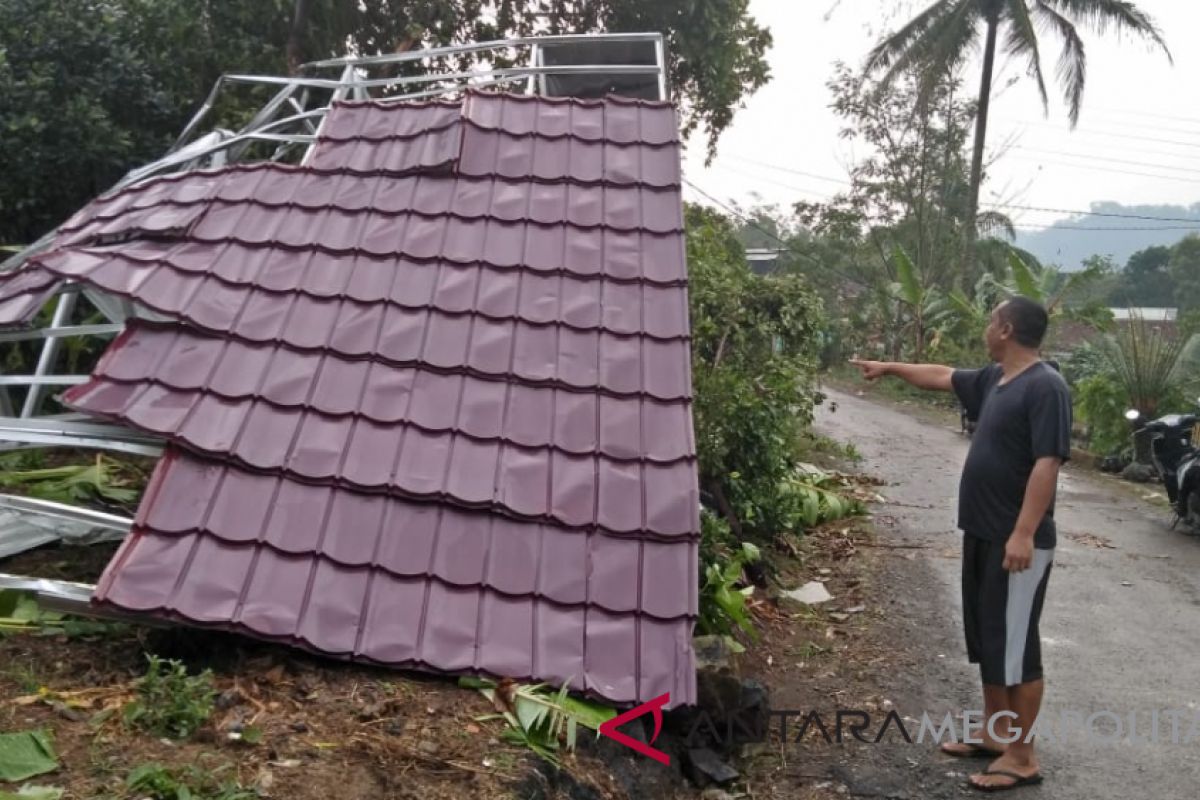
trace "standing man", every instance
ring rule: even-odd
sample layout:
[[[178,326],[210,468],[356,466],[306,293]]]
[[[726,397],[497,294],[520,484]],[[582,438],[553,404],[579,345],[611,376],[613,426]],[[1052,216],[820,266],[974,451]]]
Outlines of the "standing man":
[[[1041,360],[1038,352],[1048,326],[1047,310],[1028,298],[1016,297],[999,305],[992,313],[984,338],[993,365],[977,370],[962,370],[940,365],[852,360],[868,381],[891,375],[923,389],[954,391],[972,418],[978,420],[960,482],[958,524],[964,533],[962,582],[964,623],[969,661],[980,664],[986,725],[974,738],[982,743],[945,743],[941,751],[957,757],[994,757],[985,771],[969,776],[973,787],[994,792],[1042,782],[1030,732],[1040,708],[1044,688],[1038,625],[1056,542],[1053,508],[1060,465],[1069,459],[1072,418],[1070,390],[1058,372]]]

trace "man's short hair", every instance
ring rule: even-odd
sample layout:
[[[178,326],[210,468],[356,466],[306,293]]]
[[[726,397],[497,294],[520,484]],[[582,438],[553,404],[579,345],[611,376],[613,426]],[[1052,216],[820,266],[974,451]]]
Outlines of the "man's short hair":
[[[1014,339],[1021,345],[1028,348],[1039,348],[1045,336],[1049,320],[1047,311],[1040,303],[1023,296],[1015,296],[1004,302],[999,309],[1000,319],[1012,326]]]

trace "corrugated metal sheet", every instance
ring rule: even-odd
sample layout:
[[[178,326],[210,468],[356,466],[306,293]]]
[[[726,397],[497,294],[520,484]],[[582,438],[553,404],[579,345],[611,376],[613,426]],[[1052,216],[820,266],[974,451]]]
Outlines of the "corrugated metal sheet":
[[[118,420],[172,439],[193,450],[249,468],[276,471],[300,480],[420,499],[436,498],[471,508],[488,508],[528,519],[553,521],[572,526],[597,526],[612,532],[682,537],[694,532],[697,503],[690,409],[686,403],[579,391],[516,380],[486,380],[459,373],[407,368],[326,353],[308,355],[278,345],[256,346],[176,329],[155,329],[135,322],[107,352],[91,381],[68,390],[63,399],[74,409]]]
[[[240,630],[331,654],[388,664],[554,681],[616,701],[632,701],[669,691],[683,701],[691,697],[691,631],[695,606],[696,542],[663,543],[531,523],[439,505],[318,487],[269,475],[247,473],[170,450],[155,473],[151,499],[134,532],[102,580],[96,597],[119,607]]]
[[[25,314],[21,298],[65,278],[136,300],[178,323],[133,323],[111,346],[90,380],[64,396],[72,407],[163,435],[175,443],[158,467],[131,536],[100,582],[98,602],[290,642],[323,652],[384,663],[564,682],[614,701],[633,702],[671,691],[674,705],[694,697],[690,634],[696,611],[698,512],[676,118],[671,106],[613,99],[601,102],[474,94],[460,104],[340,104],[331,111],[309,167],[240,167],[161,178],[95,201],[63,226],[53,247],[0,286],[0,301]]]

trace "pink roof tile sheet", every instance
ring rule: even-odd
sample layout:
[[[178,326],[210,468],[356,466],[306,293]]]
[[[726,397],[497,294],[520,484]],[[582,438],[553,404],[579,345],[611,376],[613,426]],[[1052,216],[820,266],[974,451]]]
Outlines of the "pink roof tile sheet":
[[[694,535],[698,502],[689,404],[536,385],[513,376],[498,380],[297,351],[281,346],[249,346],[235,340],[204,336],[178,326],[163,328],[134,323],[106,353],[91,380],[65,393],[68,406],[171,438],[192,450],[251,469],[278,472],[299,480],[419,499],[432,499],[570,526],[596,526],[612,532],[670,537]]]
[[[235,630],[337,656],[381,663],[567,683],[575,689],[619,703],[667,693],[686,701],[693,691],[690,639],[696,600],[696,541],[657,542],[513,520],[503,516],[315,486],[276,476],[248,473],[170,448],[158,467],[132,536],[122,545],[96,591],[96,600],[125,609]]]
[[[335,655],[387,664],[558,681],[617,702],[643,701],[670,690],[673,706],[694,699],[691,634],[696,612],[698,510],[676,116],[670,105],[621,100],[581,101],[475,93],[460,103],[341,103],[332,108],[310,160],[302,167],[261,165],[168,176],[98,199],[62,226],[50,248],[17,273],[0,277],[0,322],[15,324],[61,280],[78,281],[154,309],[172,323],[133,322],[110,347],[89,380],[63,398],[75,409],[156,433],[170,440],[129,538],[104,574],[95,600],[128,609],[242,631]]]

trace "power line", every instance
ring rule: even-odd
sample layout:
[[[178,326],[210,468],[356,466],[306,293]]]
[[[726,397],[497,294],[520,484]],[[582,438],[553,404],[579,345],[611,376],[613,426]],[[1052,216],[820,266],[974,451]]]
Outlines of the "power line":
[[[1105,137],[1141,141],[1146,141],[1195,148],[1200,148],[1200,141],[1183,141],[1171,139],[1163,139],[1155,137],[1138,136],[1131,134],[1114,133],[1087,129],[1076,129],[1072,134],[1104,136]],[[1060,129],[1055,125],[1031,121],[1018,121],[1010,124],[1015,126],[1024,125],[1031,125]]]
[[[1052,225],[1046,226],[1031,224],[1014,224],[1014,228],[1021,230],[1054,231],[1097,231],[1126,232],[1135,231],[1139,232],[1154,231],[1200,231],[1200,223],[1194,226],[1167,226],[1147,227],[1135,226],[1131,227],[1083,226],[1068,226]]]
[[[1073,153],[1066,151],[1047,150],[1019,145],[1014,145],[1013,149],[1029,152],[1076,158],[1086,158],[1096,161],[1100,161],[1159,169],[1172,170],[1178,172],[1187,172],[1200,174],[1200,169],[1192,167],[1183,167],[1152,162],[1147,162],[1081,153]]]
[[[1099,106],[1089,106],[1089,110],[1104,113],[1115,115],[1126,115],[1155,118],[1194,123],[1200,125],[1200,118],[1165,114],[1134,109],[1119,109],[1111,107]]]
[[[980,205],[996,208],[1003,208],[1061,214],[1093,216],[1108,218],[1118,218],[1151,221],[1188,223],[1200,225],[1200,220],[1192,218],[1169,217],[1076,210],[1032,206],[1009,203],[1001,203],[981,202]]]
[[[1200,135],[1200,130],[1194,127],[1173,127],[1160,122],[1136,122],[1120,119],[1113,119],[1111,113],[1108,119],[1101,118],[1092,120],[1093,124],[1103,127],[1111,126],[1153,131],[1157,133],[1177,133],[1187,136]],[[1044,120],[1031,120],[1023,119],[1014,121],[1019,124],[1045,124],[1057,127],[1055,123]],[[1080,133],[1092,130],[1091,128],[1074,129]],[[1200,125],[1200,121],[1188,123],[1192,125]],[[1106,112],[1101,112],[1099,116],[1104,117]]]
[[[1093,150],[1086,152],[1074,148],[1066,150],[1057,149],[1053,150],[1044,150],[1040,152],[1101,158],[1115,158],[1135,153],[1139,156],[1152,156],[1184,162],[1193,161],[1200,161],[1200,151],[1192,153],[1183,153],[1147,148],[1139,146],[1134,150],[1124,146],[1116,146],[1112,149],[1094,150],[1098,147],[1105,148],[1104,144],[1084,143]],[[1010,145],[1001,145],[1001,156],[1006,149],[1033,149],[1025,145],[1014,144]],[[1174,165],[1167,167],[1174,169]]]
[[[1200,226],[1200,219],[1183,217],[1177,217],[1090,211],[1077,209],[1068,209],[1027,205],[1012,203],[981,202],[980,205],[995,208],[1079,216],[1090,216],[1106,218],[1139,220],[1143,221],[1187,223],[1191,225]],[[771,166],[771,168],[781,172],[800,174],[810,177],[819,177],[814,173],[809,173],[788,168]],[[791,185],[770,181],[776,184],[796,191],[811,192],[811,190]],[[729,210],[726,206],[705,193],[689,181],[685,181],[693,188]],[[761,162],[735,155],[737,159],[768,166],[765,162]],[[751,176],[753,180],[767,180],[756,176]],[[832,181],[836,179],[819,176],[823,179]],[[849,181],[843,181],[847,185],[851,185]]]
[[[826,200],[830,199],[830,195],[822,191],[800,187],[759,176],[748,176],[753,180],[762,182],[799,192],[817,196],[820,200]],[[721,169],[736,173],[737,175],[746,176],[743,171],[721,163],[719,159],[711,166]]]
[[[1061,161],[1052,161],[1042,158],[1032,156],[1012,155],[1013,159],[1046,165],[1089,170],[1099,172],[1128,175],[1195,184],[1200,182],[1200,178],[1171,176],[1109,167],[1097,166],[1093,164],[1079,164]]]
[[[775,170],[810,178],[845,185],[851,185],[850,181],[844,178],[834,178],[791,168],[787,168],[737,155],[728,156],[736,160]]]
[[[1002,203],[980,202],[981,206],[1071,215],[1095,216],[1109,218],[1118,218],[1149,221],[1190,223],[1200,226],[1200,219],[1191,218],[1158,216],[1104,212],[1099,212],[1042,207],[1009,203]],[[775,184],[795,191],[810,192],[810,190],[788,184],[770,181]],[[805,174],[811,177],[816,177],[812,174],[781,167],[772,167],[778,171]],[[753,180],[767,181],[767,179],[755,176],[751,176]],[[752,161],[740,156],[733,156],[741,160]],[[826,180],[835,180],[830,177]],[[846,184],[851,185],[847,180]]]

